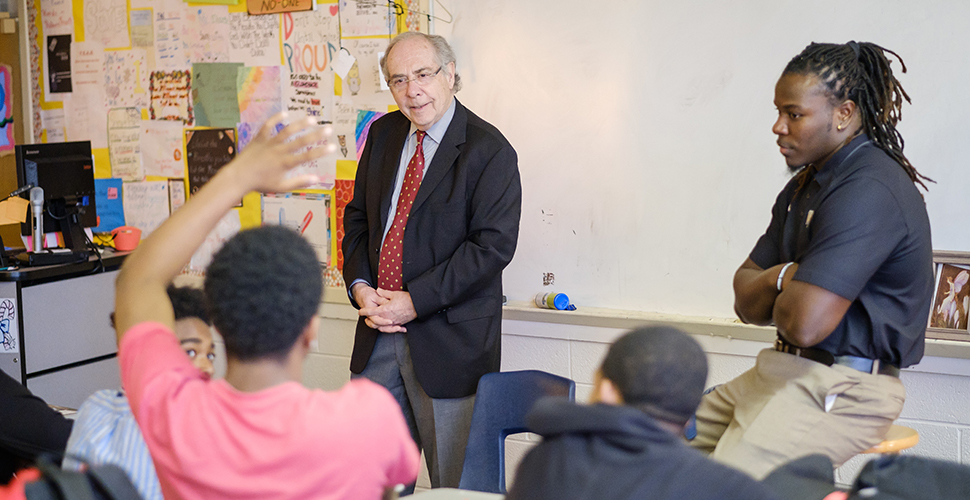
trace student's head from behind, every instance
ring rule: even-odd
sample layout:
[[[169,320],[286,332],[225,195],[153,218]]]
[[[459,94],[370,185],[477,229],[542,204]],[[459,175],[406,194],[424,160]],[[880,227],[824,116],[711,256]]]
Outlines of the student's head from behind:
[[[228,359],[246,362],[273,359],[283,362],[300,339],[306,345],[315,338],[316,315],[322,292],[322,275],[316,253],[306,240],[293,230],[279,226],[264,226],[239,232],[217,252],[207,270],[204,288],[206,304],[213,323],[223,337]]]
[[[611,404],[622,404],[638,408],[657,420],[678,427],[683,427],[696,410],[700,402],[706,381],[708,370],[706,356],[697,342],[674,327],[657,326],[636,329],[624,335],[611,346],[599,370],[593,395],[593,401]]]
[[[209,378],[214,374],[215,347],[212,336],[211,328],[211,321],[205,307],[203,292],[198,288],[169,286],[167,291],[173,307],[175,317],[174,332],[179,341],[180,345],[198,369]]]

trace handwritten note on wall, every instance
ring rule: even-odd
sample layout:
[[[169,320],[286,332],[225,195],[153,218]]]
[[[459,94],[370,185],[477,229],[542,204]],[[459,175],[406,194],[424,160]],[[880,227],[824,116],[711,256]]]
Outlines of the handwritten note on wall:
[[[251,66],[272,66],[280,64],[281,58],[279,44],[280,31],[279,26],[279,18],[273,15],[259,16],[251,16],[246,13],[230,13],[229,31],[230,55],[230,61],[244,61]]]
[[[288,81],[284,88],[286,110],[293,113],[303,114],[317,118],[319,123],[332,122],[333,78],[322,77],[317,73],[290,73]]]
[[[188,173],[190,195],[195,193],[217,173],[219,169],[233,159],[236,153],[235,129],[224,129],[190,130],[185,131],[186,143],[186,158]]]
[[[332,7],[330,10],[302,13],[288,13],[282,15],[283,33],[283,52],[285,63],[290,72],[299,73],[323,73],[329,70],[332,60],[340,48],[339,27],[339,21]]]
[[[147,66],[147,57],[145,49],[131,49],[133,50],[111,51],[105,52],[105,77],[104,84],[106,107],[147,107],[149,100],[149,80]]]
[[[87,40],[99,42],[106,48],[124,48],[130,46],[127,4],[126,0],[98,0],[84,2],[84,26]]]
[[[387,40],[377,39],[355,39],[346,41],[344,47],[357,59],[356,68],[352,68],[343,83],[352,96],[373,94],[381,91],[381,83],[383,76],[379,66],[379,59],[378,54],[383,52],[387,46]]]
[[[157,69],[182,70],[187,70],[191,65],[188,52],[188,46],[183,34],[185,17],[185,10],[181,5],[175,4],[155,11],[155,22],[154,31],[155,41],[154,45]]]
[[[133,47],[149,47],[153,45],[154,39],[154,33],[152,17],[152,11],[148,9],[130,10],[130,23],[131,41]]]
[[[173,213],[185,203],[186,199],[185,184],[184,179],[169,179],[169,199],[170,213]]]
[[[229,43],[229,17],[227,6],[223,5],[204,6],[192,7],[187,9],[184,37],[188,42],[190,59],[194,62],[230,62]]]
[[[145,174],[153,176],[176,177],[184,177],[182,124],[178,122],[154,120],[142,122],[140,138],[140,145]]]
[[[190,96],[192,75],[186,71],[176,70],[178,71],[154,71],[150,78],[150,119],[155,120],[177,120],[188,126],[193,123],[194,117],[192,102]]]
[[[142,180],[144,176],[141,161],[140,144],[141,112],[137,107],[111,109],[108,113],[107,119],[108,125],[108,137],[109,155],[113,177],[120,178],[127,181]]]
[[[147,181],[145,182],[130,182],[124,184],[123,195],[126,224],[141,229],[143,240],[169,217],[169,198],[167,181]]]
[[[338,149],[338,159],[356,161],[357,155],[355,130],[356,128],[357,110],[353,102],[346,98],[334,98],[333,127],[333,134],[337,141]]]
[[[392,35],[396,33],[395,18],[392,8],[387,2],[376,0],[340,0],[339,7],[341,26],[341,32],[344,37]]]
[[[41,16],[44,35],[56,35],[69,34],[73,33],[74,22],[73,19],[73,6],[71,0],[41,0]]]
[[[107,148],[107,114],[104,105],[104,47],[98,42],[77,42],[72,45],[72,81],[74,89],[70,99],[65,100],[64,107],[66,138],[71,141],[90,140],[93,148]]]

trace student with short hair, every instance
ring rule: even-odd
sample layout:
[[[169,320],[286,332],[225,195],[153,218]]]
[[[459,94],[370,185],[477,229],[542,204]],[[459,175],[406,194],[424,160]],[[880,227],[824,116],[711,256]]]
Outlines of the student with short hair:
[[[367,380],[353,380],[337,391],[309,390],[301,385],[303,362],[317,336],[323,276],[313,248],[295,231],[277,226],[244,230],[229,240],[214,257],[205,277],[205,304],[226,345],[227,372],[224,380],[207,380],[182,354],[172,331],[175,316],[164,290],[223,216],[248,192],[286,192],[316,182],[315,176],[287,176],[293,167],[324,154],[324,149],[309,147],[326,137],[311,118],[297,121],[272,134],[285,115],[272,117],[235,160],[226,165],[128,257],[116,281],[116,315],[122,381],[152,457],[165,498],[302,499],[376,499],[395,484],[413,482],[417,476],[419,455],[397,403],[386,390]]]
[[[132,413],[125,391],[105,389],[98,391],[88,398],[79,408],[74,427],[67,442],[66,456],[62,467],[67,470],[80,470],[85,462],[91,465],[113,464],[119,466],[127,475],[144,500],[162,500],[162,494],[150,454]],[[211,324],[204,304],[202,291],[196,288],[168,286],[167,293],[172,304],[175,319],[174,332],[182,349],[202,375],[208,378],[214,375],[215,346],[212,339]],[[114,313],[110,323],[114,328]]]
[[[707,361],[704,353],[696,341],[673,327],[646,327],[627,333],[613,344],[596,375],[591,405],[578,405],[561,398],[541,399],[527,416],[528,428],[543,436],[543,441],[528,453],[520,465],[506,500],[634,499],[643,500],[764,500],[776,498],[764,486],[740,472],[710,460],[683,442],[683,429],[699,404],[707,376]]]

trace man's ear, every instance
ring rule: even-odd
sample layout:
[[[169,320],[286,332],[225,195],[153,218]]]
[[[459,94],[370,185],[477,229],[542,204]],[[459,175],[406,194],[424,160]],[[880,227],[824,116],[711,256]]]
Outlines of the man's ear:
[[[858,108],[855,102],[850,100],[845,100],[840,105],[835,108],[835,117],[836,125],[840,126],[839,130],[853,129],[850,125],[858,113]]]
[[[308,351],[315,347],[316,347],[320,322],[320,317],[316,315],[314,316],[305,328],[301,335],[299,342]]]
[[[594,378],[594,388],[590,398],[590,403],[600,403],[612,405],[623,405],[623,399],[619,391],[610,379],[604,378],[598,369]]]

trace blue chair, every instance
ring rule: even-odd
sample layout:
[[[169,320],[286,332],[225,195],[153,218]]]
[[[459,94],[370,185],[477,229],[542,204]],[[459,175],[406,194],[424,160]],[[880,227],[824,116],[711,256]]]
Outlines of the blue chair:
[[[508,435],[529,431],[525,422],[525,416],[537,400],[546,396],[568,397],[570,401],[575,401],[575,384],[572,380],[541,371],[528,370],[522,371],[489,373],[483,376],[479,381],[459,489],[505,494],[505,440]]]

